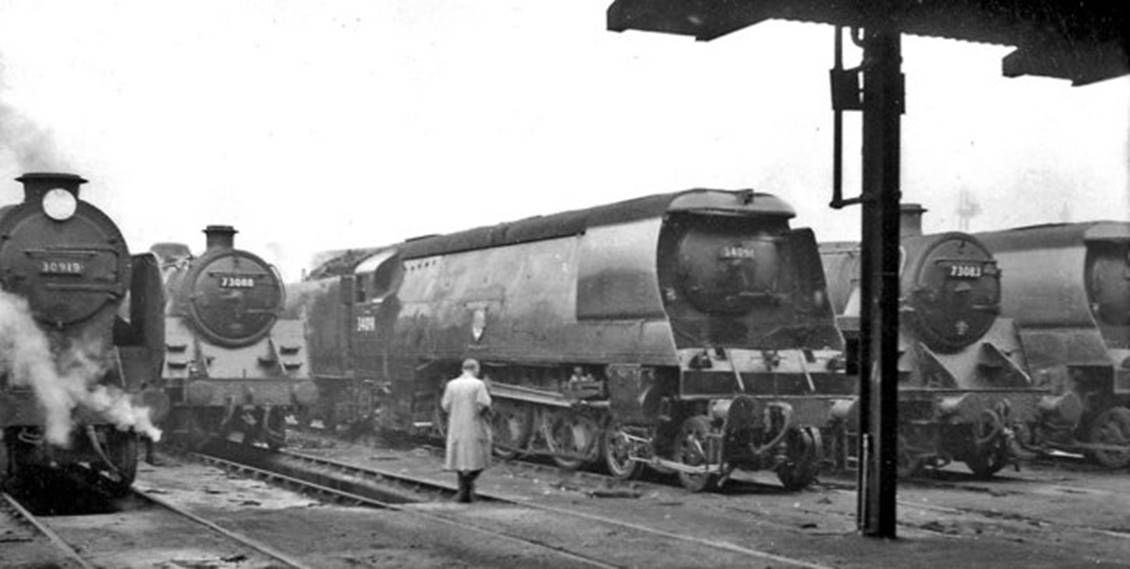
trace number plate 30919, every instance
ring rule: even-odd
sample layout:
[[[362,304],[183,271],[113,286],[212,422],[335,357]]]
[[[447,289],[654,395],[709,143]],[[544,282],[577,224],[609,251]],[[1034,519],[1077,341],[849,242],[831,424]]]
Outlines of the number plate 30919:
[[[49,260],[42,260],[40,263],[40,274],[47,275],[83,275],[85,268],[84,263],[77,261]]]

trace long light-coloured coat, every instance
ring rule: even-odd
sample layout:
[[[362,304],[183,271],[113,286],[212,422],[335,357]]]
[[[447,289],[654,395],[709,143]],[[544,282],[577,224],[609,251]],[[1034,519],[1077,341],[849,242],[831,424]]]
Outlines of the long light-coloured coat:
[[[470,471],[485,469],[489,464],[491,452],[491,429],[483,412],[491,406],[491,398],[485,383],[472,375],[466,373],[448,382],[445,388],[441,404],[444,411],[448,415],[445,470]]]

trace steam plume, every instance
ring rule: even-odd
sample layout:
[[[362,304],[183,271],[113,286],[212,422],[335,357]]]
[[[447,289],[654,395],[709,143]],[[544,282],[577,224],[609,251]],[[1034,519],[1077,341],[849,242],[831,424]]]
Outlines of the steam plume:
[[[132,429],[155,440],[160,438],[161,433],[150,421],[148,408],[134,406],[128,394],[115,387],[95,384],[106,370],[100,359],[91,355],[90,350],[79,343],[58,347],[59,355],[53,354],[49,338],[35,323],[25,299],[0,290],[0,370],[7,374],[14,385],[30,385],[45,413],[47,441],[58,446],[68,446],[73,424],[72,412],[77,408],[82,408],[113,423],[120,430]]]
[[[50,131],[43,129],[8,105],[0,101],[0,147],[10,152],[19,172],[42,171],[60,171],[68,169],[58,150]]]
[[[15,173],[22,173],[38,171],[67,171],[71,169],[60,152],[51,131],[42,127],[7,103],[0,101],[0,153],[7,154],[16,167]],[[4,70],[3,59],[0,57],[0,95],[6,87],[3,80]]]

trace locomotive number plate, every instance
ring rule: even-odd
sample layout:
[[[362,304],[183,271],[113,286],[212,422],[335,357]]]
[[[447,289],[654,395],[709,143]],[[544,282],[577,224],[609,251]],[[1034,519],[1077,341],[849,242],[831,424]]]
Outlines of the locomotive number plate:
[[[375,316],[368,315],[357,316],[356,325],[356,332],[374,332],[376,329],[376,323]]]
[[[967,279],[974,279],[981,278],[983,273],[983,269],[981,265],[963,264],[954,264],[949,266],[948,277],[952,278]]]
[[[729,246],[722,248],[719,257],[724,260],[734,260],[755,259],[757,256],[756,250],[750,247],[734,246]]]
[[[255,286],[255,279],[251,277],[222,276],[220,279],[220,288],[237,288],[241,289],[252,288]]]
[[[40,274],[45,275],[82,275],[85,270],[84,263],[77,261],[41,260]]]

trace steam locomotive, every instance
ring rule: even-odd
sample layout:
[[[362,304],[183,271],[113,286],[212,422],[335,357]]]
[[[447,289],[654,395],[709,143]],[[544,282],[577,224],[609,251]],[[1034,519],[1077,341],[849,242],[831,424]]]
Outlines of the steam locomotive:
[[[976,235],[992,251],[1009,277],[1003,283],[1003,313],[1017,321],[1023,351],[1035,383],[1053,392],[1041,408],[1045,418],[1020,441],[1038,452],[1053,449],[1084,453],[1110,469],[1130,466],[1130,271],[1130,222],[1097,221],[1085,223],[1038,225]]]
[[[480,359],[495,402],[491,425],[497,454],[541,454],[568,468],[602,461],[617,478],[633,478],[646,466],[677,473],[683,485],[695,492],[723,482],[735,468],[773,470],[787,489],[803,488],[814,479],[823,461],[822,432],[837,421],[835,410],[850,406],[855,386],[843,373],[843,340],[835,324],[812,231],[788,227],[794,209],[773,195],[755,192],[696,189],[407,241],[386,247],[345,252],[328,260],[290,291],[294,311],[308,318],[313,375],[320,383],[349,382],[365,391],[388,390],[379,423],[389,429],[443,430],[437,404],[446,380],[456,376],[463,358]],[[353,395],[355,390],[330,388],[321,392]]]
[[[158,409],[143,409],[142,399],[151,401],[156,392],[143,393],[143,384],[158,371],[163,353],[162,293],[156,260],[149,254],[131,256],[118,227],[104,212],[79,198],[79,186],[87,181],[73,174],[29,173],[17,179],[24,184],[24,202],[0,208],[0,320],[3,367],[0,376],[0,482],[34,477],[38,468],[86,464],[105,475],[119,490],[129,487],[135,477],[139,429],[152,438],[159,437],[148,421],[161,419]]]
[[[1049,391],[1032,382],[1012,319],[1001,317],[1003,275],[992,254],[975,237],[958,231],[927,235],[921,234],[921,206],[904,203],[901,242],[899,368],[899,472],[907,476],[922,468],[939,468],[953,461],[964,462],[977,476],[988,477],[1024,454],[1016,445],[1016,435],[1040,419],[1039,406]],[[860,251],[858,243],[829,243],[820,245],[831,298],[852,355],[859,338],[859,297]],[[849,364],[849,373],[859,373],[854,361]]]
[[[206,250],[197,258],[181,243],[157,243],[150,248],[160,261],[168,302],[165,312],[165,359],[158,385],[168,396],[171,407],[169,430],[196,446],[214,437],[247,444],[261,443],[275,450],[285,444],[286,417],[295,407],[314,403],[317,389],[309,379],[302,321],[279,317],[285,303],[283,282],[275,269],[256,254],[234,247],[234,227],[212,224],[205,229]]]

